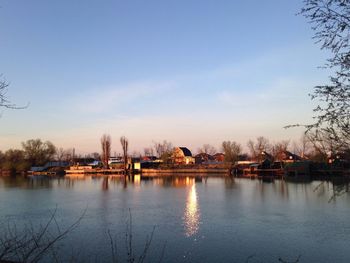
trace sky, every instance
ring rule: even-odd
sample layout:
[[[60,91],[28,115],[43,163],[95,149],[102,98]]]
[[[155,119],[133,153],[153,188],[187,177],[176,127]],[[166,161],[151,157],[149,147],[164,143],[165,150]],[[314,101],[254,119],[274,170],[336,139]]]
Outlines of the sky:
[[[129,139],[131,151],[141,152],[155,142],[166,140],[177,146],[186,146],[193,151],[204,144],[211,144],[219,150],[222,142],[227,140],[239,142],[244,147],[249,139],[264,136],[275,142],[282,140],[298,140],[304,131],[300,128],[284,129],[287,124],[311,123],[315,104],[308,95],[316,85],[328,82],[329,71],[320,68],[328,57],[312,39],[313,33],[304,17],[297,14],[302,6],[302,0],[220,0],[142,0],[62,0],[58,1],[36,0],[0,0],[0,71],[2,78],[10,83],[7,94],[11,101],[20,106],[29,104],[28,108],[21,110],[0,109],[0,151],[21,147],[21,142],[35,138],[52,141],[57,147],[74,148],[81,154],[100,151],[100,137],[106,133],[112,135],[112,152],[121,152],[119,138],[124,135]]]

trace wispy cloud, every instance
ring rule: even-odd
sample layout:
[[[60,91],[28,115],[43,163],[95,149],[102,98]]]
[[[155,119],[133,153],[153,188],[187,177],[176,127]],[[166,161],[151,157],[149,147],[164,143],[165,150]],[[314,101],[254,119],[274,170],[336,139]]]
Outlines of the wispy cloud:
[[[122,107],[127,104],[136,103],[142,99],[146,97],[152,96],[156,94],[160,94],[170,90],[174,87],[174,83],[170,81],[162,82],[135,82],[118,85],[113,85],[106,87],[101,87],[78,95],[70,101],[74,108],[81,112],[86,113],[101,113],[113,110]]]

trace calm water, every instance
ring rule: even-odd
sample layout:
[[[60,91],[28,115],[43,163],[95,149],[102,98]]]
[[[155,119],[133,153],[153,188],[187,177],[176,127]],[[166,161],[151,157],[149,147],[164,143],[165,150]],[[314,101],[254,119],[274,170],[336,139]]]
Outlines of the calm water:
[[[125,259],[126,251],[125,235],[131,218],[133,250],[136,256],[140,255],[147,239],[155,228],[151,245],[145,262],[158,262],[163,253],[163,262],[247,262],[277,262],[280,257],[287,261],[293,261],[300,255],[300,262],[350,262],[350,193],[344,193],[331,200],[336,186],[326,182],[296,183],[277,181],[268,184],[257,180],[215,177],[206,178],[180,177],[157,178],[144,180],[137,176],[128,182],[118,178],[98,178],[88,177],[77,179],[48,179],[0,178],[0,222],[13,221],[19,226],[29,222],[35,225],[47,222],[52,211],[57,207],[56,218],[61,229],[71,224],[85,212],[79,226],[66,237],[59,251],[61,259],[73,254],[82,261],[99,262],[108,262],[111,258],[111,253],[108,230],[115,239],[120,259]]]

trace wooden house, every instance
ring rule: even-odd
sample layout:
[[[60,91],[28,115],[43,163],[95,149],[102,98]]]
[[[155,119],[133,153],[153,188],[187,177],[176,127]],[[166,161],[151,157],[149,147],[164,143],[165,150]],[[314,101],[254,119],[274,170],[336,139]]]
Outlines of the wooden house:
[[[218,162],[224,162],[225,160],[225,154],[223,153],[217,153],[213,155],[214,160]]]
[[[195,163],[195,159],[192,157],[192,153],[191,152],[188,148],[184,147],[175,147],[175,148],[172,155],[172,159],[174,164],[193,164]]]

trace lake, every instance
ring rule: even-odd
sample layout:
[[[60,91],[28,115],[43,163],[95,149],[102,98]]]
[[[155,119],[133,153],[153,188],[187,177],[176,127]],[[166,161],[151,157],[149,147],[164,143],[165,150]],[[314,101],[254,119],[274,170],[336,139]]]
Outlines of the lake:
[[[136,176],[127,180],[120,178],[107,178],[86,176],[74,178],[46,178],[0,177],[0,218],[3,236],[9,223],[15,224],[19,231],[30,224],[35,227],[47,223],[55,210],[56,222],[49,227],[54,231],[65,229],[82,217],[78,226],[67,234],[57,249],[58,258],[64,260],[72,258],[79,262],[112,262],[111,239],[116,247],[118,262],[126,262],[128,249],[132,248],[132,254],[138,262],[145,245],[149,245],[143,262],[279,262],[279,257],[286,261],[295,262],[299,257],[299,262],[350,262],[350,195],[342,185],[334,185],[329,182],[317,182],[299,183],[280,180],[268,183],[255,180],[215,176],[211,177],[194,177],[182,176],[150,178],[143,178]],[[43,258],[48,262],[50,258]]]

